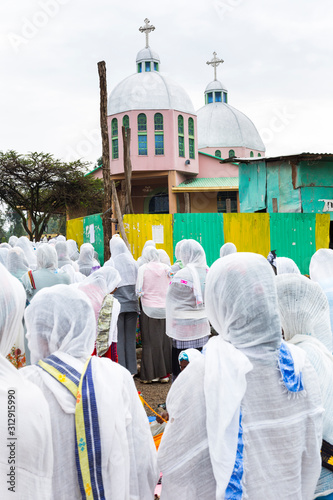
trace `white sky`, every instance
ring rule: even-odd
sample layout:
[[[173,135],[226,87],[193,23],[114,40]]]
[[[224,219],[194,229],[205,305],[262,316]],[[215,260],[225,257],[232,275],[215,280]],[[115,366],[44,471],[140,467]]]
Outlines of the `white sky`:
[[[145,43],[145,36],[138,31],[147,16],[156,29],[150,36],[150,45],[161,57],[161,71],[186,88],[196,110],[202,106],[205,86],[213,79],[213,69],[205,64],[214,51],[226,62],[218,67],[218,78],[228,87],[230,104],[249,116],[261,134],[267,149],[266,155],[275,155],[306,152],[333,152],[333,95],[332,91],[333,57],[333,2],[329,0],[203,0],[134,1],[93,0],[2,0],[0,7],[0,57],[2,72],[0,82],[0,150],[14,149],[21,153],[32,151],[49,152],[67,161],[81,157],[94,163],[101,154],[101,142],[99,136],[99,87],[97,61],[106,60],[109,93],[122,79],[135,72],[135,56]]]

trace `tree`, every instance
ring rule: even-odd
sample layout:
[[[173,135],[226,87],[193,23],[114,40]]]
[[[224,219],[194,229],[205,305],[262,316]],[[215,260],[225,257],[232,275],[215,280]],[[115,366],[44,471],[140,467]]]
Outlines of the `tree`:
[[[0,152],[0,201],[4,202],[21,217],[23,226],[32,241],[34,236],[37,241],[41,238],[44,228],[52,215],[61,213],[65,214],[68,209],[80,209],[91,210],[92,205],[96,207],[96,211],[100,210],[101,202],[103,195],[103,189],[101,181],[84,175],[89,165],[81,160],[66,163],[54,158],[52,154],[32,152],[23,156],[14,151],[5,152]]]

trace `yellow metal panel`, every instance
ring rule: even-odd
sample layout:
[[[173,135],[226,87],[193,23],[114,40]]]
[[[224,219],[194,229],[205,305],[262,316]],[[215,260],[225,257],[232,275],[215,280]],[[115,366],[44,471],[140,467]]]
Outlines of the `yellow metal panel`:
[[[66,228],[66,238],[75,240],[77,242],[79,249],[83,242],[83,216],[82,218],[78,218],[70,220],[67,221]]]
[[[130,245],[131,251],[136,260],[141,255],[144,244],[148,240],[153,240],[159,238],[164,243],[156,243],[156,249],[164,249],[170,257],[172,263],[173,261],[173,251],[172,216],[171,214],[126,214],[123,218],[125,230]]]
[[[321,248],[329,248],[330,221],[330,214],[316,214],[316,227],[315,231],[316,249],[317,250]]]
[[[224,242],[231,242],[235,244],[239,252],[252,252],[261,254],[266,257],[270,250],[270,222],[268,213],[244,213],[240,214],[224,214],[223,218],[224,230]]]

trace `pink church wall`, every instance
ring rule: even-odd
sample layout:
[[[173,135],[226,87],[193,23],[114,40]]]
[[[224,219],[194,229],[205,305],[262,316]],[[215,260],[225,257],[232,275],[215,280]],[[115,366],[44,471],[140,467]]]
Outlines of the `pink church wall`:
[[[207,156],[203,154],[199,154],[199,171],[198,178],[204,178],[227,177],[238,177],[238,172],[239,166],[231,163],[222,163],[217,159]]]
[[[108,117],[108,126],[110,145],[110,164],[111,174],[115,175],[123,172],[123,146],[121,129],[124,116],[128,114],[131,131],[131,159],[133,171],[163,171],[176,170],[191,173],[198,173],[199,169],[199,163],[196,150],[197,146],[197,139],[196,116],[178,112],[174,110],[158,110],[163,115],[164,135],[164,155],[155,155],[155,144],[154,117],[156,110],[149,110],[141,111],[137,110],[113,115]],[[147,118],[147,156],[139,156],[138,151],[138,134],[137,117],[141,112],[145,114]],[[188,147],[188,129],[187,124],[189,116],[193,117],[195,129],[195,152],[196,158],[190,160],[190,165],[186,167],[185,162],[189,158]],[[178,156],[178,116],[181,113],[184,118],[184,131],[185,157],[183,158]],[[118,122],[118,159],[112,159],[112,148],[111,123],[113,118],[117,118]]]

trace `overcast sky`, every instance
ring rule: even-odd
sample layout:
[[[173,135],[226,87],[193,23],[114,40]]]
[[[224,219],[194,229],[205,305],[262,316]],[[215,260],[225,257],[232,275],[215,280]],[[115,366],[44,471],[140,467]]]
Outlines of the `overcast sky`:
[[[83,0],[2,0],[0,7],[1,38],[0,43],[1,74],[0,85],[0,150],[14,149],[21,153],[32,151],[49,152],[65,160],[81,158],[94,162],[101,154],[101,142],[99,136],[99,86],[97,62],[105,59],[107,67],[108,93],[123,79],[135,72],[135,56],[145,43],[145,36],[138,31],[147,16],[156,29],[150,36],[150,46],[160,55],[162,71],[186,89],[196,109],[202,107],[205,86],[213,79],[213,69],[205,64],[214,51],[226,62],[218,68],[218,78],[228,87],[230,104],[249,116],[256,126],[266,145],[266,155],[275,155],[306,152],[333,152],[333,77],[333,2],[329,0],[197,0],[139,1]]]

